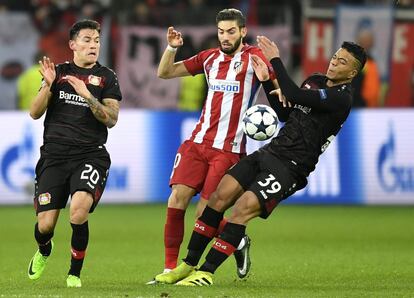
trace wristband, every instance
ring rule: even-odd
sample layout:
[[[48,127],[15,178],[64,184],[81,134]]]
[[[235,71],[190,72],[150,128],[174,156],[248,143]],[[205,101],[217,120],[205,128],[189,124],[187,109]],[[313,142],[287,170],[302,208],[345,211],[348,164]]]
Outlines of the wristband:
[[[175,47],[173,47],[168,44],[166,49],[171,52],[177,52],[177,48]]]

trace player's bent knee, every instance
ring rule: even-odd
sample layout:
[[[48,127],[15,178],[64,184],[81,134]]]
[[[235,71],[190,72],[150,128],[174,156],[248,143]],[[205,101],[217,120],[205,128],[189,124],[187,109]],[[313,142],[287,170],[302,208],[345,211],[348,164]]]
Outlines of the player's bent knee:
[[[47,234],[53,232],[54,230],[54,222],[55,221],[46,219],[44,220],[38,221],[38,228],[39,232],[43,234]]]
[[[220,191],[215,191],[210,197],[208,205],[212,208],[219,211],[225,211],[231,204],[231,198],[229,197],[224,196]]]
[[[192,198],[195,194],[197,192],[193,189],[189,187],[182,185],[175,185],[172,187],[172,191],[168,200],[168,207],[173,208],[182,209],[186,209]]]
[[[82,224],[88,220],[89,213],[90,207],[89,205],[85,206],[71,206],[70,213],[70,222],[76,224]]]
[[[179,195],[177,192],[173,191],[168,199],[168,206],[173,208],[184,209],[187,204],[186,205],[187,199],[188,198]]]
[[[74,224],[82,224],[88,220],[89,212],[88,208],[87,210],[82,208],[75,208],[70,210],[70,222]]]
[[[76,214],[76,215],[70,217],[70,223],[74,224],[78,224],[79,225],[85,223],[88,219],[88,215],[80,215]]]
[[[53,232],[55,227],[58,215],[58,211],[54,210],[49,210],[47,211],[39,212],[37,216],[38,228],[39,232],[43,234],[49,233]]]

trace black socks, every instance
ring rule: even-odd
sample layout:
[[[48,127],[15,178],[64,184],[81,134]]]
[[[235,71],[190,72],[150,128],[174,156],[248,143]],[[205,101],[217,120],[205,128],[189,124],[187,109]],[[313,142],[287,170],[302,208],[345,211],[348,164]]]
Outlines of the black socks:
[[[38,244],[40,253],[44,256],[49,256],[51,252],[52,247],[51,240],[54,234],[53,232],[45,234],[43,234],[39,231],[38,227],[38,223],[35,224],[34,235],[36,240]]]
[[[206,262],[200,267],[200,271],[206,271],[214,273],[217,268],[234,252],[241,241],[245,234],[246,226],[238,224],[231,223],[227,223],[223,230],[222,234],[217,238],[209,252],[206,257]]]
[[[194,228],[191,238],[188,245],[188,254],[184,261],[188,264],[193,266],[197,265],[204,251],[208,244],[215,235],[220,223],[223,218],[224,213],[216,211],[208,206],[206,206],[202,214],[196,222]]]
[[[71,262],[71,266],[68,274],[71,275],[80,276],[80,272],[82,268],[87,246],[88,245],[89,235],[88,220],[84,223],[80,225],[71,223],[72,228],[71,249],[71,256],[72,254]]]

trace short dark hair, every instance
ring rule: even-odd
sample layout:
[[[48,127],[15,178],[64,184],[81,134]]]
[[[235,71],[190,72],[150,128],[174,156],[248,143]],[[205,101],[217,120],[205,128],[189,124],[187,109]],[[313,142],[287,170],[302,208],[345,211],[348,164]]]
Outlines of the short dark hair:
[[[353,42],[345,41],[344,41],[340,47],[348,51],[359,63],[358,71],[361,71],[363,68],[365,64],[367,59],[367,55],[365,49],[359,45]]]
[[[74,40],[79,33],[82,29],[88,29],[97,30],[99,34],[100,32],[100,24],[97,22],[93,20],[88,19],[84,19],[73,24],[71,28],[70,27],[69,36],[70,40]]]
[[[222,21],[228,21],[228,20],[232,21],[236,21],[239,28],[246,27],[246,19],[240,10],[234,8],[230,8],[228,9],[224,9],[219,12],[216,17],[216,24],[217,24]]]

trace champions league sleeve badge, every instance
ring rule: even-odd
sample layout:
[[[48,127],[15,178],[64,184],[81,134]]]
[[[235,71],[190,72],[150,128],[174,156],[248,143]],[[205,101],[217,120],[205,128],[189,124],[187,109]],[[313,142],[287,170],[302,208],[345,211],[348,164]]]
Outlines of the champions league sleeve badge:
[[[97,76],[91,75],[89,75],[88,78],[88,83],[95,86],[100,86],[102,79],[102,78]]]

